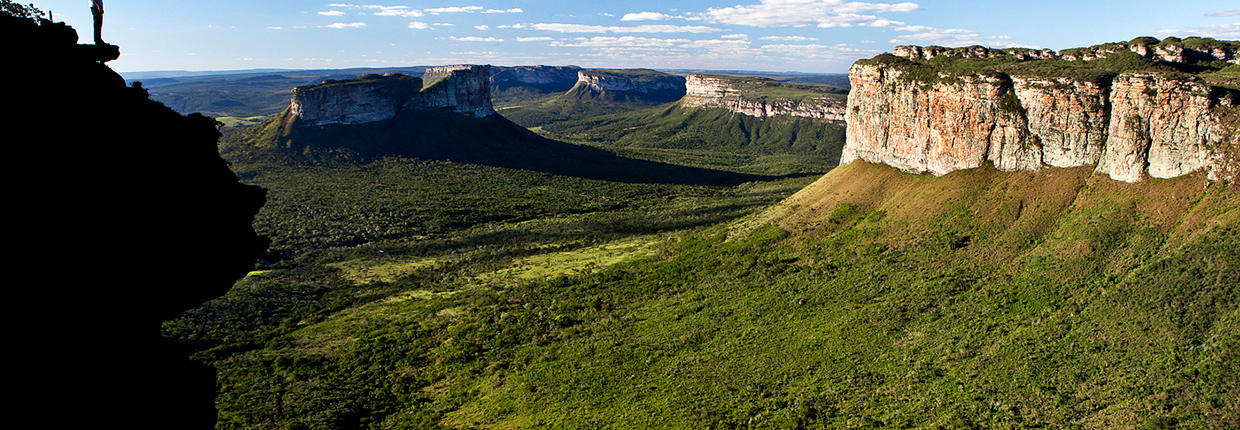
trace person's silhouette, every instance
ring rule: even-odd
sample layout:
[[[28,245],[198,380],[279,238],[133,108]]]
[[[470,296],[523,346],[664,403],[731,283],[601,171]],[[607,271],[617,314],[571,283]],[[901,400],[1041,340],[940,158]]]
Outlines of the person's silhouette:
[[[91,0],[91,10],[94,20],[94,38],[96,46],[105,44],[101,35],[102,30],[104,9],[103,8],[103,0]]]

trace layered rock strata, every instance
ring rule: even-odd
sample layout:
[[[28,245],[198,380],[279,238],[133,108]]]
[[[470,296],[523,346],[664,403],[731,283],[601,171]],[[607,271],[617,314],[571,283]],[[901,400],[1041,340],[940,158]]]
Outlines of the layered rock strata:
[[[1206,169],[1212,179],[1238,180],[1235,148],[1240,145],[1240,133],[1225,124],[1236,115],[1237,93],[1220,90],[1189,76],[1146,72],[1123,72],[1111,82],[1086,82],[1065,78],[1039,78],[998,74],[959,76],[927,83],[905,76],[907,71],[877,63],[858,62],[849,70],[852,87],[846,112],[847,140],[841,164],[859,159],[891,165],[910,172],[940,175],[956,170],[978,167],[988,160],[1001,170],[1036,170],[1046,167],[1098,166],[1097,171],[1117,180],[1132,182],[1147,177],[1168,178]]]
[[[963,58],[977,59],[1011,57],[1021,60],[1046,59],[1059,58],[1070,61],[1087,61],[1101,59],[1125,52],[1133,52],[1145,59],[1176,63],[1191,63],[1198,60],[1213,61],[1224,61],[1234,64],[1240,64],[1240,44],[1228,41],[1218,41],[1206,38],[1190,38],[1182,40],[1175,38],[1168,38],[1161,41],[1150,37],[1141,37],[1128,42],[1102,44],[1084,48],[1067,49],[1057,52],[1047,49],[1038,50],[1025,48],[993,49],[980,46],[949,48],[938,46],[897,46],[891,51],[894,55],[910,59],[922,59],[926,60],[938,57]]]
[[[597,92],[625,92],[648,93],[685,92],[685,81],[683,77],[663,74],[651,71],[639,70],[640,74],[619,73],[605,70],[580,70],[578,74],[578,85]]]
[[[423,88],[426,79],[397,74],[384,76],[370,75],[347,81],[329,81],[322,84],[294,88],[288,115],[292,122],[300,126],[354,125],[389,120],[404,112],[432,109],[447,109],[481,118],[495,113],[490,100],[489,66],[446,66],[428,69],[424,77],[429,77],[435,82]]]
[[[844,120],[844,105],[838,97],[832,97],[824,92],[821,97],[808,96],[796,99],[785,99],[748,94],[746,90],[738,88],[733,84],[736,78],[691,74],[685,79],[686,95],[682,102],[685,107],[696,108],[721,108],[742,114],[757,117],[766,117],[780,115],[840,121]],[[807,92],[815,91],[797,86]]]
[[[515,87],[532,87],[548,91],[557,92],[568,91],[578,82],[578,73],[582,69],[574,66],[518,66],[516,67],[492,67],[490,82],[492,91],[500,91]]]
[[[430,68],[425,72],[422,79],[425,86],[420,95],[406,102],[406,106],[413,109],[425,109],[450,108],[457,112],[470,114],[479,118],[494,114],[491,98],[490,80],[491,72],[489,65],[455,65]]]

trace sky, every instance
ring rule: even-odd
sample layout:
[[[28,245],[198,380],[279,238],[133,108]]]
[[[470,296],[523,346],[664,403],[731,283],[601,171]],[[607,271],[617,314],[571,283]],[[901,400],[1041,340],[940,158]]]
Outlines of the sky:
[[[630,0],[611,2],[583,0],[359,0],[366,3],[293,0],[235,0],[191,1],[105,0],[104,40],[121,47],[122,57],[108,64],[119,72],[170,70],[232,70],[261,68],[322,69],[458,64],[526,65],[574,65],[592,68],[700,69],[824,73],[845,73],[854,61],[886,52],[899,45],[983,46],[1063,49],[1132,39],[1138,36],[1202,36],[1240,41],[1240,4],[1234,0],[1128,1],[1060,0],[931,0],[887,3],[840,0]],[[77,28],[83,43],[91,42],[92,24],[87,0],[24,0]]]

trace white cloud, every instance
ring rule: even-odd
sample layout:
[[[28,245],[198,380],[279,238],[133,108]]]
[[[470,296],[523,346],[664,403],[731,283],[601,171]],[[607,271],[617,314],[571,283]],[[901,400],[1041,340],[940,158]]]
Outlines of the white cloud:
[[[366,26],[366,23],[362,22],[356,22],[352,23],[335,23],[325,26],[326,27],[340,29],[354,28],[358,28]]]
[[[391,16],[413,18],[421,17],[425,15],[421,10],[410,10],[394,8],[388,8],[374,14],[378,16]]]
[[[475,29],[484,31],[489,30],[490,27],[487,25],[478,25],[473,27],[475,28]]]
[[[701,26],[648,25],[642,25],[629,27],[555,23],[539,23],[528,26],[536,30],[570,33],[701,33],[718,32],[723,30],[716,28]],[[517,28],[514,24],[513,28]]]
[[[273,26],[271,27],[267,27],[267,29],[272,30],[280,30],[283,28],[278,26],[277,26]]]
[[[722,38],[725,39],[748,39],[749,36],[745,34],[728,34],[726,35],[719,36]]]
[[[998,41],[1009,39],[1009,36],[982,36],[978,31],[963,29],[939,29],[922,26],[908,26],[906,27],[896,27],[897,31],[912,31],[912,34],[898,36],[888,42],[892,43],[925,45],[929,44],[953,47],[986,44],[993,44]]]
[[[747,40],[732,40],[709,39],[705,40],[698,40],[683,44],[681,47],[686,48],[700,48],[724,50],[739,50],[748,49],[751,43]]]
[[[674,17],[666,14],[655,12],[642,12],[638,13],[629,13],[624,15],[621,19],[621,21],[633,21],[656,20],[665,20],[674,18]]]
[[[1223,11],[1208,13],[1204,16],[1213,17],[1227,17],[1236,16],[1240,15],[1240,8],[1236,9],[1232,9]]]
[[[417,21],[408,23],[408,28],[412,29],[423,30],[428,30],[433,28],[430,25],[424,22],[415,22]]]
[[[1183,37],[1192,36],[1210,37],[1220,39],[1227,39],[1231,40],[1240,39],[1240,22],[1199,27],[1191,27],[1184,30],[1164,30],[1153,33],[1157,37],[1175,36]]]
[[[490,37],[483,37],[470,36],[466,37],[450,37],[450,39],[455,41],[476,42],[502,42],[505,40],[500,38]]]
[[[817,38],[801,36],[768,36],[766,37],[761,37],[760,40],[769,40],[792,41],[815,41],[819,39]]]
[[[616,15],[609,13],[600,13],[599,15],[602,16],[613,17]]]
[[[423,11],[411,9],[407,6],[392,6],[370,5],[347,4],[335,3],[328,6],[331,7],[376,10],[374,15],[381,16],[416,17],[423,17]]]
[[[519,8],[512,8],[504,10],[493,9],[489,9],[482,12],[483,13],[491,14],[492,13],[524,13],[523,9]]]
[[[317,12],[318,15],[327,16],[341,16],[345,15],[345,12],[341,11],[334,10],[331,10],[327,11],[321,11]]]
[[[455,25],[451,23],[435,23],[432,25],[437,26],[439,26],[450,27]]]
[[[847,27],[856,23],[872,21],[879,18],[865,13],[907,12],[920,9],[919,4],[908,2],[894,4],[878,3],[850,2],[843,0],[760,0],[760,4],[752,5],[740,5],[719,9],[711,8],[698,16],[710,22],[761,27],[799,27],[813,25],[822,28]]]
[[[518,42],[531,42],[548,41],[552,41],[556,39],[549,37],[519,37],[515,39]]]
[[[877,50],[853,48],[845,44],[829,45],[812,44],[804,45],[775,44],[777,45],[765,45],[758,49],[768,52],[803,59],[830,60],[853,60],[879,54]]]
[[[437,15],[443,13],[466,13],[479,12],[485,9],[481,6],[464,6],[462,7],[450,7],[432,8],[424,9],[424,12]]]
[[[617,37],[605,36],[597,36],[592,38],[575,38],[573,42],[553,42],[551,46],[562,47],[576,47],[597,48],[609,50],[643,50],[672,48],[678,45],[691,42],[689,39],[669,39],[632,36],[621,36]]]

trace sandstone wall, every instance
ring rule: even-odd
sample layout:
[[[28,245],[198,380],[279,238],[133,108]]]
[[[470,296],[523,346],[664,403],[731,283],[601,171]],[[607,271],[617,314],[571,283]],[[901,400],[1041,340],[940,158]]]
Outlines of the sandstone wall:
[[[323,126],[333,124],[359,124],[386,120],[395,117],[403,104],[409,99],[417,95],[422,84],[419,78],[400,75],[396,75],[379,80],[371,79],[328,83],[319,85],[294,88],[290,108],[290,115],[306,126]]]
[[[859,160],[888,164],[910,172],[940,175],[956,170],[978,167],[988,160],[1001,170],[1036,170],[1047,167],[1097,166],[1097,171],[1117,180],[1132,182],[1148,177],[1168,178],[1206,169],[1214,179],[1237,180],[1235,147],[1240,146],[1240,133],[1226,125],[1228,115],[1235,115],[1235,93],[1215,91],[1208,85],[1190,78],[1154,73],[1124,73],[1108,84],[1059,79],[1012,76],[966,76],[930,84],[903,78],[903,71],[878,64],[857,64],[849,71],[852,87],[846,112],[847,140],[841,164]]]
[[[692,74],[685,79],[686,95],[682,102],[685,107],[698,108],[723,108],[738,113],[756,117],[765,117],[782,115],[840,121],[844,119],[844,105],[834,99],[826,97],[812,100],[785,100],[747,97],[744,91],[733,87],[730,79]]]
[[[489,65],[460,65],[430,68],[424,73],[423,80],[427,86],[419,96],[407,101],[406,108],[413,109],[451,108],[457,112],[470,114],[476,117],[486,117],[495,113],[491,103],[490,80],[491,73]]]
[[[546,89],[550,91],[566,91],[578,82],[578,73],[581,69],[577,67],[541,66],[520,66],[516,67],[493,67],[490,81],[493,92],[516,86],[533,86]]]
[[[425,79],[397,74],[387,76],[369,75],[356,79],[295,88],[291,99],[289,117],[293,125],[315,127],[360,124],[389,120],[403,113],[414,113],[419,110],[449,108],[456,112],[481,117],[495,114],[491,104],[489,81],[490,73],[489,66],[446,66],[429,69],[425,75],[436,81],[423,89]]]
[[[651,93],[684,91],[685,85],[684,79],[678,76],[667,75],[652,77],[648,79],[636,79],[603,71],[589,70],[578,71],[578,85],[582,85],[594,91]]]

